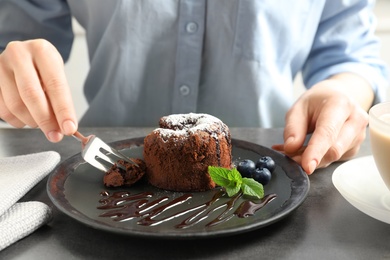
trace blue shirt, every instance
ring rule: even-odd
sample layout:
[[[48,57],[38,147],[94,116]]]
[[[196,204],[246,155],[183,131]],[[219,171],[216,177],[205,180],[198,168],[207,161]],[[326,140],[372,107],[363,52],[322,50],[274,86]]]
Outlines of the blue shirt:
[[[294,101],[293,81],[298,72],[302,72],[306,88],[339,72],[353,72],[365,78],[371,85],[375,93],[375,103],[383,100],[387,83],[386,69],[379,57],[379,43],[374,34],[375,20],[371,11],[373,1],[353,0],[348,1],[334,0],[286,0],[282,1],[266,0],[114,0],[0,0],[0,47],[4,48],[9,41],[42,37],[52,42],[66,60],[71,48],[73,37],[70,19],[73,15],[86,30],[86,37],[89,50],[90,70],[85,83],[85,94],[90,106],[79,125],[90,126],[155,126],[161,116],[176,113],[199,112],[212,114],[231,126],[253,126],[269,127],[284,126],[284,115]]]

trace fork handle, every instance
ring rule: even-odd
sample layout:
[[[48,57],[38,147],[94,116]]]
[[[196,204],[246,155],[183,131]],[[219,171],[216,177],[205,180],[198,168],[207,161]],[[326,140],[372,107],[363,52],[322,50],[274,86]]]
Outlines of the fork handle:
[[[86,145],[90,138],[91,137],[86,137],[83,135],[78,131],[76,131],[72,136],[82,143],[84,145]]]

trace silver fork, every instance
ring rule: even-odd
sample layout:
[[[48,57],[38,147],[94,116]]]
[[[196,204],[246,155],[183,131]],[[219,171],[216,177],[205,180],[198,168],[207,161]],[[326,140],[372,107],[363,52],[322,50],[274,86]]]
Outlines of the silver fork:
[[[81,154],[84,160],[96,168],[102,171],[106,172],[110,169],[112,165],[117,163],[117,161],[121,159],[125,161],[133,164],[139,166],[133,161],[125,155],[113,148],[108,145],[99,138],[94,135],[91,135],[86,137],[77,131],[73,135],[74,138],[81,142],[82,146],[82,150]],[[111,166],[101,163],[104,161]],[[109,157],[112,155],[116,157],[116,159]],[[125,168],[121,165],[117,164],[118,167]]]

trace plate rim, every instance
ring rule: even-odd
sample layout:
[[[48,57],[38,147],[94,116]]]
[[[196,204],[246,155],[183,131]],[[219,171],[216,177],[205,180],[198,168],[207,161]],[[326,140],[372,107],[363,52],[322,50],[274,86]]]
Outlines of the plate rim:
[[[74,155],[61,162],[50,174],[46,186],[47,194],[52,202],[61,212],[74,219],[92,228],[120,234],[153,238],[187,238],[191,239],[216,237],[239,234],[264,227],[272,224],[284,218],[289,215],[295,210],[300,207],[307,197],[310,189],[310,181],[307,175],[297,163],[287,156],[268,147],[244,140],[232,138],[232,146],[242,147],[256,153],[256,149],[261,149],[265,150],[270,154],[284,160],[279,165],[290,180],[291,193],[289,198],[281,204],[278,213],[260,223],[261,225],[254,223],[226,230],[216,230],[209,232],[185,232],[181,234],[175,233],[153,233],[137,231],[138,230],[119,229],[108,225],[104,223],[98,222],[98,227],[96,226],[97,222],[83,214],[66,201],[64,193],[62,200],[55,196],[52,188],[54,183],[58,188],[58,179],[56,173],[67,163],[69,168],[76,167],[82,163],[85,163],[81,156],[81,152]],[[130,138],[107,143],[111,146],[119,150],[129,148],[128,143],[142,143],[138,146],[143,146],[144,135],[143,137]],[[283,168],[289,165],[295,165],[294,172],[288,171]],[[64,207],[64,203],[73,208],[74,210],[70,211]],[[64,183],[71,173],[69,170],[62,182]],[[298,174],[299,179],[293,179],[292,174]]]

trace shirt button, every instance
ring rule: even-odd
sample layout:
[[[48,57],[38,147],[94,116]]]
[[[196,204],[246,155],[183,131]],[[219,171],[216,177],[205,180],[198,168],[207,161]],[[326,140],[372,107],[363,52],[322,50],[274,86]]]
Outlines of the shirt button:
[[[198,25],[194,22],[189,22],[186,26],[186,31],[189,33],[195,33],[198,29]]]
[[[190,88],[186,85],[182,85],[179,89],[180,92],[182,96],[187,96],[190,92]]]

